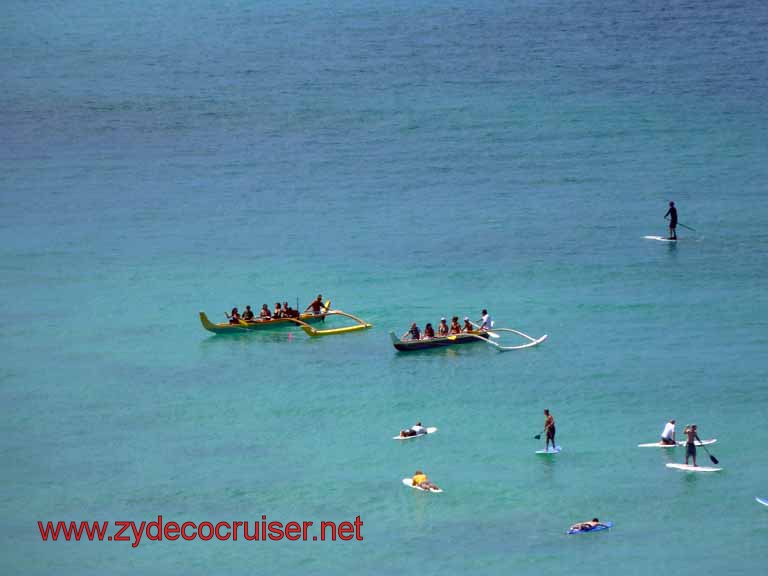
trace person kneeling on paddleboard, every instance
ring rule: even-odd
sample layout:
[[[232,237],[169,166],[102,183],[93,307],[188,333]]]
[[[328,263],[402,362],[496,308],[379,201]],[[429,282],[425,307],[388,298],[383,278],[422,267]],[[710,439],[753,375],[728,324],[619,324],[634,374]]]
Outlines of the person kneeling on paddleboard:
[[[591,521],[578,523],[572,525],[569,529],[569,531],[589,531],[593,530],[599,526],[608,527],[607,525],[600,523],[599,518],[593,518]]]
[[[672,418],[665,426],[661,435],[660,443],[663,445],[676,445],[675,434],[675,425],[676,421]]]
[[[696,456],[696,447],[695,442],[697,441],[701,444],[701,440],[697,434],[697,424],[693,424],[684,428],[684,433],[687,437],[686,444],[686,451],[685,464],[688,465],[689,457],[693,458],[693,466],[697,467]]]
[[[438,486],[429,481],[427,475],[422,472],[421,470],[417,470],[414,475],[412,479],[412,485],[417,486],[425,490],[437,490],[440,488]]]
[[[408,430],[400,430],[400,437],[408,437],[415,436],[427,433],[427,429],[422,426],[421,422],[418,422]]]

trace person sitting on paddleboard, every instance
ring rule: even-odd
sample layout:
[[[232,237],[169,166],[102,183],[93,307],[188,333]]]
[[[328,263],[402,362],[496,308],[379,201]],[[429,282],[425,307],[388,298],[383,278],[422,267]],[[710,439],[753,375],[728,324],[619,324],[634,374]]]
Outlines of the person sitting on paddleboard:
[[[262,320],[266,320],[271,319],[271,313],[267,305],[268,304],[263,304],[261,311],[260,309],[259,318]]]
[[[544,409],[545,421],[545,425],[546,439],[545,450],[548,450],[550,441],[551,441],[552,446],[553,451],[556,447],[555,442],[555,433],[556,431],[554,418],[550,413],[548,409]]]
[[[405,430],[401,430],[400,435],[402,437],[407,437],[416,436],[422,434],[426,434],[427,432],[426,428],[423,427],[420,421],[413,426],[409,429]]]
[[[684,433],[687,437],[686,444],[686,451],[685,464],[688,465],[689,457],[691,457],[693,461],[693,466],[697,467],[696,456],[696,447],[695,442],[697,441],[701,444],[701,440],[697,434],[697,424],[693,424],[684,428]]]
[[[676,207],[674,202],[670,200],[669,204],[669,208],[664,218],[669,217],[670,221],[669,225],[669,229],[670,233],[669,238],[671,240],[676,240],[676,229],[678,218]]]
[[[318,315],[322,314],[325,308],[325,307],[322,301],[322,296],[323,295],[319,294],[316,299],[309,305],[305,311],[306,312],[311,309],[313,314]]]
[[[672,418],[665,426],[661,435],[661,439],[660,441],[662,445],[676,445],[675,434],[675,425],[676,421]]]
[[[493,322],[487,310],[483,308],[482,312],[479,329],[483,331],[489,331],[493,326]]]
[[[443,337],[447,336],[449,332],[449,328],[447,324],[446,318],[442,317],[440,321],[438,328],[438,335],[439,337]]]
[[[254,317],[254,313],[251,309],[250,305],[247,305],[245,310],[242,315],[242,319],[246,321],[252,321]]]
[[[458,321],[458,317],[454,316],[451,323],[450,330],[450,334],[452,335],[461,333],[461,327]]]
[[[471,322],[468,317],[464,317],[464,323],[462,331],[466,333],[468,332],[472,332],[474,329]]]
[[[598,518],[594,518],[590,521],[577,523],[572,525],[569,529],[569,531],[588,531],[593,530],[599,526],[607,527],[606,525],[601,523]]]
[[[435,337],[435,333],[431,323],[427,323],[424,330],[423,339],[433,338]]]
[[[233,307],[230,315],[227,315],[230,324],[239,324],[240,315],[239,314],[238,309],[237,307]]]
[[[417,486],[425,490],[439,490],[438,486],[429,481],[427,475],[422,472],[421,470],[417,470],[412,478],[412,485]]]

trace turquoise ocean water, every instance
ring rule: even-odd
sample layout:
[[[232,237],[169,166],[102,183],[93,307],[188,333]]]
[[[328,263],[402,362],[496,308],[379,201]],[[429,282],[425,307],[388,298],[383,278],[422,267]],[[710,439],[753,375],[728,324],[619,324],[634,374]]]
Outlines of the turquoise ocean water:
[[[753,497],[768,495],[766,240],[768,157],[768,5],[763,2],[531,2],[114,2],[5,1],[0,10],[0,319],[0,403],[0,574],[339,574],[561,574],[582,568],[593,574],[700,573],[760,574],[767,560],[768,513]],[[160,513],[166,521],[271,520],[363,520],[362,542],[118,542],[41,542],[37,520],[154,520]],[[218,322],[233,305],[307,301],[319,292],[375,325],[367,332],[311,340],[300,332],[218,337],[203,331],[196,315],[202,309]],[[413,355],[395,353],[386,332],[452,315],[477,317],[486,306],[500,325],[550,337],[537,349],[501,354],[482,344]],[[654,440],[668,418],[697,423],[725,471],[712,475],[687,475],[664,468],[684,455],[635,447]],[[678,246],[642,240],[645,234],[665,234],[664,211],[671,198],[695,233],[681,229]],[[544,407],[553,410],[564,452],[554,458],[536,457]],[[616,523],[612,531],[578,538],[563,535],[568,524],[594,516]],[[407,490],[399,481],[421,467],[446,490],[438,496]],[[418,419],[441,430],[431,437],[401,444],[389,438]]]

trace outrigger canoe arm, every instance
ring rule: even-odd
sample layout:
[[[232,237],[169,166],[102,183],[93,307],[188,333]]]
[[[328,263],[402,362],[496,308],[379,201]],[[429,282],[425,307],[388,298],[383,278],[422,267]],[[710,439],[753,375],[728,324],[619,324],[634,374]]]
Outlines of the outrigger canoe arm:
[[[296,319],[290,319],[296,324],[310,337],[315,337],[340,334],[372,328],[372,324],[368,323],[357,317],[339,310],[331,310],[325,313],[326,316],[335,315],[339,315],[347,317],[357,322],[357,324],[350,326],[330,329],[318,330],[303,321]]]

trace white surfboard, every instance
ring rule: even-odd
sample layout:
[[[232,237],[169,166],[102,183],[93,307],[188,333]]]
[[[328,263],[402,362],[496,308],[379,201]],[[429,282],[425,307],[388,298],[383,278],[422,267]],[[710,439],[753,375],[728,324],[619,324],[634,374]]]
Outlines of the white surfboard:
[[[648,447],[669,448],[673,448],[679,446],[683,446],[687,443],[684,441],[679,441],[675,444],[663,444],[660,442],[638,444],[638,447],[642,447],[644,448]],[[718,439],[707,439],[700,442],[695,442],[696,446],[708,445],[716,443]]]
[[[665,242],[675,242],[678,240],[674,239],[671,239],[667,237],[657,236],[644,236],[643,238],[645,239],[658,241]]]
[[[426,433],[419,434],[414,436],[408,436],[402,437],[398,435],[398,436],[393,437],[394,440],[408,440],[410,439],[422,437],[428,434],[436,433],[435,432],[439,429],[436,427],[429,427],[427,428],[426,429]]]
[[[561,446],[558,445],[553,448],[555,449],[549,448],[545,450],[540,450],[536,451],[536,454],[546,455],[547,454],[556,454],[561,452],[562,450]]]
[[[768,506],[768,499],[756,497],[755,500],[759,503],[765,506]]]
[[[435,493],[441,493],[444,491],[440,488],[434,489],[436,488],[425,489],[420,486],[414,486],[412,482],[412,478],[403,478],[401,482],[405,485],[418,490],[423,491]]]
[[[689,465],[677,463],[668,463],[665,467],[676,469],[693,472],[715,472],[723,470],[719,467],[697,466]]]

